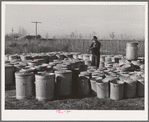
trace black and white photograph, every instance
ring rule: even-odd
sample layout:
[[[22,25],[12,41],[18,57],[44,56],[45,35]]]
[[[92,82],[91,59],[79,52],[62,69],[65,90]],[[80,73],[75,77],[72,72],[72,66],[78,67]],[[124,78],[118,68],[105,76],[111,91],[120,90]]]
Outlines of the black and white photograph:
[[[45,121],[56,120],[94,120],[98,121],[105,120],[148,120],[148,34],[148,2],[80,2],[71,2],[67,1],[59,2],[52,2],[45,1],[41,2],[25,1],[20,2],[12,1],[7,1],[1,3],[2,9],[1,14],[2,22],[2,26],[1,30],[2,34],[1,49],[1,62],[2,80],[1,84],[2,94],[1,92],[2,100],[2,120],[12,121],[24,120],[22,121],[31,120]]]

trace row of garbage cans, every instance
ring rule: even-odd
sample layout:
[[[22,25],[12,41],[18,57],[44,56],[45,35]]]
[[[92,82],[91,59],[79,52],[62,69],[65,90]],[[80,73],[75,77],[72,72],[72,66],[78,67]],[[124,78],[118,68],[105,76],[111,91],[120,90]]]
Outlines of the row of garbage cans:
[[[92,77],[90,73],[84,71],[79,73],[79,69],[78,68],[73,71],[69,70],[54,71],[56,72],[54,73],[38,73],[34,75],[33,71],[29,73],[19,72],[15,73],[16,81],[16,98],[19,99],[31,98],[32,96],[36,96],[36,99],[41,100],[39,101],[46,100],[50,100],[54,99],[55,96],[60,97],[64,97],[78,94],[76,95],[86,96],[92,93],[92,94],[97,95],[97,97],[102,99],[105,98],[109,98],[109,97],[114,100],[119,100],[125,98],[131,98],[139,96],[139,97],[143,97],[144,95],[144,79],[142,78],[136,80],[128,78],[122,81],[117,77],[108,77],[102,78],[104,77],[93,76]]]
[[[92,94],[96,94],[98,98],[109,98],[116,100],[117,100],[125,98],[137,97],[135,96],[143,97],[144,95],[144,80],[143,78],[137,79],[139,80],[126,79],[123,81],[116,77],[107,77],[103,79],[102,77],[96,77],[90,78],[89,73],[83,74],[85,72],[80,72],[80,75],[78,69],[76,69],[74,75],[79,76],[77,77],[72,76],[72,71],[68,70],[55,71],[55,73],[38,73],[34,75],[35,74],[31,72],[29,73],[19,72],[15,73],[16,81],[16,97],[17,99],[21,99],[30,98],[36,94],[36,98],[39,100],[51,100],[53,99],[55,95],[59,97],[64,97],[78,94],[81,95],[89,95],[92,91]],[[74,79],[71,78],[76,78]]]
[[[68,96],[71,94],[72,80],[72,71],[68,70],[63,70],[65,71],[55,71],[55,73],[38,73],[34,75],[34,73],[32,72],[28,73],[20,72],[15,73],[16,81],[16,98],[19,99],[32,98],[30,97],[36,96],[36,99],[40,100],[38,101],[46,100],[50,100],[54,99],[55,93],[55,89],[56,91],[56,95],[61,96]]]
[[[112,63],[112,56],[101,56],[100,60],[100,64],[103,63],[97,70],[96,67],[90,65],[90,63],[85,63],[86,61],[91,62],[91,54],[85,54],[82,56],[78,54],[73,54],[75,55],[65,59],[58,57],[62,60],[59,60],[54,59],[53,62],[49,62],[50,64],[46,64],[40,59],[26,60],[29,66],[25,70],[24,66],[26,67],[25,62],[19,67],[18,72],[16,69],[15,73],[16,95],[17,100],[18,99],[30,98],[35,95],[38,100],[52,100],[55,96],[62,97],[74,95],[88,95],[91,93],[96,94],[98,98],[109,98],[116,100],[132,97],[140,96],[144,96],[144,79],[143,72],[144,70],[143,63],[137,62],[128,63],[128,62],[120,56],[113,59],[117,59]],[[6,82],[13,82],[9,79],[13,79],[14,66],[19,64],[12,62],[11,64],[7,63],[5,65],[6,70],[5,77]],[[139,68],[143,71],[136,71],[137,73],[141,72],[141,77],[137,77],[137,74],[133,76],[135,67],[133,67],[135,63],[137,63],[143,68]],[[77,58],[76,62],[72,62]],[[35,68],[37,72],[35,72]]]
[[[114,100],[118,100],[126,98],[133,98],[138,96],[139,97],[143,97],[144,95],[144,79],[140,79],[139,81],[131,80],[133,79],[128,79],[124,81],[121,80],[115,77],[116,78],[112,77],[114,78],[110,80],[109,81],[104,79],[99,78],[91,79],[92,92],[96,94],[97,94],[98,99],[99,98],[109,98],[109,97]]]

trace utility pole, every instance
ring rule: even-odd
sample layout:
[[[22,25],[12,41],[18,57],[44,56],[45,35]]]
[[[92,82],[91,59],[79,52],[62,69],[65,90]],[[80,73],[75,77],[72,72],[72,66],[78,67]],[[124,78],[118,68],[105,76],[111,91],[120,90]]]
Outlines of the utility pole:
[[[42,22],[38,22],[36,21],[31,23],[35,23],[36,25],[35,32],[36,30],[36,39],[37,37],[37,24]]]
[[[14,31],[12,27],[12,39],[13,37],[13,31]]]
[[[14,31],[12,27],[12,33],[13,35],[13,31]]]

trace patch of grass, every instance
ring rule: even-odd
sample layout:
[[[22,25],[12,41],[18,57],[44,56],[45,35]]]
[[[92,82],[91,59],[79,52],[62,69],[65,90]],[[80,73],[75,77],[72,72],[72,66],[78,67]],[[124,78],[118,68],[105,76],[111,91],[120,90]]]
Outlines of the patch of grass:
[[[9,46],[11,47],[15,47],[14,48],[19,46],[20,45],[16,42],[12,42]]]
[[[28,109],[35,110],[39,109],[44,110],[44,109],[55,110],[144,110],[144,98],[132,98],[115,101],[110,99],[111,98],[105,99],[100,99],[95,96],[91,95],[90,95],[87,97],[72,97],[65,99],[57,99],[50,101],[45,102],[41,102],[37,100],[33,97],[30,99],[21,100],[17,100],[15,97],[16,93],[15,89],[12,89],[8,90],[7,88],[5,95],[5,109]]]
[[[37,53],[53,51],[59,51],[72,52],[76,52],[87,53],[87,49],[88,49],[91,43],[91,42],[88,38],[87,40],[83,39],[66,39],[60,38],[62,39],[46,40],[6,40],[5,46],[6,50],[5,54],[13,54],[22,52],[31,53]],[[126,47],[126,43],[130,40],[113,40],[111,41],[107,40],[103,40],[105,41],[100,41],[102,46],[101,47],[101,54],[106,55],[114,54],[114,55],[118,54],[125,55],[126,51],[125,49]],[[138,46],[139,50],[138,52],[138,56],[144,56],[144,41],[140,41]],[[21,50],[17,50],[14,48],[17,48]]]
[[[22,44],[22,46],[23,48],[29,46],[27,45],[29,44],[26,43]]]

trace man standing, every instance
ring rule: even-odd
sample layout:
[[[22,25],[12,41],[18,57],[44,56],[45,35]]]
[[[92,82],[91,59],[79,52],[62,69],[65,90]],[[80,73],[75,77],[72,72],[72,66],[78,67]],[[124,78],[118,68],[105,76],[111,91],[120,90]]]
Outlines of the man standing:
[[[93,39],[93,41],[89,49],[88,48],[88,53],[91,49],[92,55],[92,66],[97,66],[97,69],[99,67],[100,55],[100,49],[101,43],[96,39],[99,39],[95,36],[94,35],[92,41]]]

